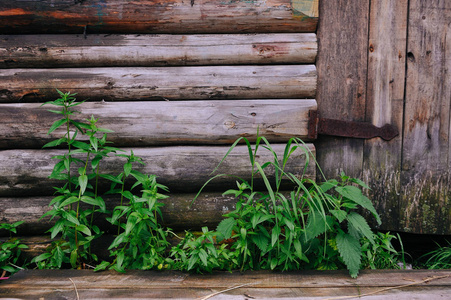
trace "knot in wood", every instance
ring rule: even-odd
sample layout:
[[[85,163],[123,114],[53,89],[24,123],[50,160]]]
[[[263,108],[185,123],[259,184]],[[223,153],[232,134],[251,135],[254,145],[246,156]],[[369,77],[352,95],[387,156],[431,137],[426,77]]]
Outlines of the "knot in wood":
[[[235,129],[236,127],[236,126],[235,122],[231,121],[226,121],[224,124],[226,128],[231,129]]]

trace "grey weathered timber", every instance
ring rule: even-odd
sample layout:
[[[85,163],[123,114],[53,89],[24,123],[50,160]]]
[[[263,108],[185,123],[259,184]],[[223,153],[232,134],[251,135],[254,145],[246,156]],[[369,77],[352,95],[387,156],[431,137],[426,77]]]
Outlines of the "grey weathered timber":
[[[172,147],[142,148],[133,148],[135,155],[142,157],[147,166],[137,165],[136,169],[144,173],[157,175],[160,183],[168,186],[171,192],[197,192],[210,177],[212,172],[227,152],[228,147],[208,146],[174,146]],[[32,196],[41,195],[53,195],[52,186],[62,186],[61,181],[46,178],[51,174],[55,161],[51,157],[64,154],[65,150],[0,150],[0,196],[4,197],[28,195]],[[219,168],[215,174],[232,174],[246,180],[250,179],[251,169],[248,156],[248,150],[246,146],[237,146],[229,155]],[[300,148],[293,154],[286,167],[286,171],[292,173],[298,177],[315,178],[315,165],[311,156],[310,163],[304,174],[306,153]],[[118,174],[122,171],[124,160],[119,157],[110,157],[100,164],[101,173]],[[224,189],[235,187],[236,177],[221,177],[211,182],[208,186],[211,190]],[[273,161],[272,153],[264,148],[259,148],[257,162],[262,163]],[[281,159],[285,146],[281,144],[273,144],[273,149]],[[313,144],[306,144],[306,150],[314,157],[314,148]],[[269,168],[267,172],[270,179],[274,176]],[[75,169],[71,174],[78,174]],[[131,153],[128,148],[125,153]],[[258,186],[259,179],[255,185]]]
[[[366,121],[380,127],[386,124],[392,124],[402,133],[404,91],[405,75],[408,0],[378,0],[371,1],[370,16],[370,26],[368,51],[368,78],[366,108]],[[369,195],[382,219],[382,228],[390,230],[400,230],[399,222],[400,218],[399,202],[401,187],[400,177],[401,171],[402,143],[402,134],[390,141],[386,141],[376,138],[365,141],[363,156],[363,179],[370,187]]]
[[[190,1],[178,0],[169,1],[165,0],[143,0],[137,1],[115,0],[90,0],[78,1],[56,0],[29,1],[1,0],[0,5],[0,15],[2,19],[0,26],[0,33],[6,34],[21,33],[110,33],[235,33],[248,32],[252,33],[261,32],[315,32],[318,16],[318,0],[296,1],[284,0],[266,1],[262,0],[244,1],[194,0]]]
[[[197,193],[187,194],[181,194],[171,193],[167,195],[170,197],[159,201],[165,205],[161,207],[163,218],[160,222],[164,225],[175,230],[199,230],[204,226],[208,226],[213,229],[222,219],[223,215],[234,209],[237,200],[231,195],[222,196],[222,192],[202,192],[194,202]],[[0,197],[0,222],[11,224],[15,222],[22,221],[26,222],[18,227],[18,234],[25,235],[36,235],[43,234],[54,224],[56,220],[50,220],[50,217],[40,219],[43,214],[51,209],[49,204],[53,197],[51,196],[43,196],[39,197]],[[116,205],[120,205],[120,198],[110,196],[103,196],[105,201],[107,210],[112,211]],[[112,225],[104,220],[104,216],[100,216],[94,221],[101,229],[106,230],[111,229]],[[4,235],[9,236],[8,232],[0,232],[0,236]]]
[[[0,35],[0,68],[29,68],[72,67],[157,66],[196,65],[270,64],[295,63],[314,63],[316,58],[317,50],[316,34],[312,33],[288,33],[286,34],[254,34],[192,35],[124,35],[90,35],[85,38],[83,35]]]
[[[346,271],[316,271],[278,272],[261,271],[235,272],[215,272],[211,274],[192,274],[173,271],[128,271],[124,274],[111,271],[95,273],[89,270],[25,270],[19,272],[10,279],[2,283],[0,296],[8,298],[33,299],[39,298],[52,299],[64,298],[69,299],[93,299],[176,299],[206,299],[214,295],[213,299],[333,299],[337,297],[356,298],[363,296],[371,300],[394,299],[404,300],[417,299],[440,299],[448,297],[451,290],[451,272],[447,270],[363,270],[357,279],[352,279]]]
[[[238,137],[245,137],[252,141],[256,140],[257,132],[272,142],[284,142],[293,137],[297,137],[307,141],[308,131],[308,118],[309,110],[316,110],[316,101],[307,99],[278,99],[276,100],[255,100],[193,101],[160,101],[138,102],[87,102],[73,109],[82,112],[71,117],[77,120],[84,121],[92,116],[99,119],[97,126],[115,131],[108,134],[108,140],[114,142],[114,146],[140,146],[178,144],[232,144]],[[15,103],[13,104],[0,104],[0,149],[29,148],[41,148],[44,144],[64,136],[66,128],[61,127],[49,135],[47,133],[52,124],[62,117],[47,110],[56,108],[55,106],[30,103]]]
[[[314,98],[316,93],[316,69],[314,65],[271,65],[269,66],[223,66],[219,68],[215,66],[174,67],[82,68],[40,69],[6,69],[1,71],[0,78],[2,85],[0,92],[0,102],[19,102],[47,100],[52,100],[59,96],[55,90],[77,92],[79,99],[102,100],[138,100],[161,99],[173,100],[178,99],[226,99],[295,98]]]
[[[319,50],[317,63],[318,73],[318,91],[317,96],[319,113],[321,117],[350,121],[364,121],[365,113],[367,57],[369,0],[360,1],[320,1],[320,15],[322,15],[318,29]],[[351,176],[361,176],[363,157],[363,140],[328,137],[322,137],[317,141],[318,153],[318,161],[327,178],[333,178],[342,171]],[[331,29],[335,27],[338,31]]]
[[[402,187],[402,196],[401,209],[403,213],[401,224],[403,230],[419,233],[428,233],[433,234],[450,233],[451,227],[450,210],[451,206],[450,171],[450,134],[451,60],[449,54],[451,47],[451,2],[444,0],[411,0],[410,5],[407,53],[407,71],[403,155],[401,183]]]

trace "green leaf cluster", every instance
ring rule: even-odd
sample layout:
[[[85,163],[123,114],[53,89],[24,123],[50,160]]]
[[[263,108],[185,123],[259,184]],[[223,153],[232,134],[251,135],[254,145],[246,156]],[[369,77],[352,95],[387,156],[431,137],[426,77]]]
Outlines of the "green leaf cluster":
[[[12,224],[2,223],[0,225],[0,230],[5,230],[10,232],[10,237],[4,241],[0,243],[0,271],[0,278],[3,272],[7,272],[11,274],[15,273],[19,270],[26,266],[26,263],[22,263],[22,268],[17,265],[21,255],[22,250],[29,247],[21,243],[20,239],[14,238],[12,237],[12,233],[17,233],[17,227],[25,222],[20,221]]]

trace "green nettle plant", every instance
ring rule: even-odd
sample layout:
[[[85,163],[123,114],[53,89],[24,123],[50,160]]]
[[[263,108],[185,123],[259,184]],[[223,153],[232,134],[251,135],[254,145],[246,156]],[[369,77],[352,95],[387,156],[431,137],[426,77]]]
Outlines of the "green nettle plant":
[[[50,251],[36,257],[31,261],[37,263],[39,268],[60,268],[65,263],[70,263],[73,268],[81,268],[83,263],[97,260],[96,255],[91,252],[91,242],[102,234],[99,228],[93,224],[94,213],[106,213],[106,207],[103,198],[98,195],[98,183],[99,177],[106,177],[98,172],[101,160],[109,154],[117,151],[118,149],[107,146],[106,136],[111,130],[97,127],[97,120],[93,116],[86,122],[80,122],[73,119],[74,114],[79,113],[72,108],[85,102],[75,102],[75,94],[59,92],[60,97],[54,101],[44,103],[43,105],[50,104],[56,106],[60,110],[48,110],[54,113],[61,115],[61,119],[55,121],[49,129],[48,135],[62,126],[65,134],[60,138],[48,143],[44,147],[53,147],[63,145],[67,146],[67,153],[53,157],[58,160],[53,169],[50,178],[62,180],[66,183],[61,187],[55,187],[57,196],[50,202],[51,210],[43,215],[58,219],[53,227],[49,230],[52,239],[60,236],[58,240],[53,242]],[[83,135],[87,137],[87,143],[76,138]],[[88,209],[82,209],[81,204],[92,206]],[[96,182],[92,186],[91,181]]]
[[[22,244],[20,240],[12,237],[12,233],[17,234],[17,227],[25,221],[20,221],[10,224],[4,223],[0,224],[0,230],[7,230],[10,234],[10,238],[0,244],[0,277],[3,278],[6,273],[14,274],[19,270],[24,268],[17,265],[22,251],[23,249],[27,249],[29,246]]]
[[[231,194],[238,198],[235,210],[225,215],[217,228],[218,240],[224,239],[228,243],[233,261],[242,271],[249,269],[291,270],[304,268],[325,269],[335,269],[345,266],[349,271],[352,277],[356,277],[362,263],[362,254],[368,247],[367,243],[375,247],[378,240],[362,215],[358,211],[359,207],[368,210],[380,224],[380,219],[370,200],[362,192],[361,188],[369,188],[361,181],[342,174],[341,181],[331,180],[319,184],[303,175],[299,176],[285,171],[287,160],[297,151],[302,151],[307,160],[304,172],[307,168],[311,154],[300,139],[292,138],[287,144],[281,160],[264,137],[258,137],[254,146],[245,138],[238,139],[231,147],[220,164],[240,141],[244,141],[247,145],[252,173],[250,182],[240,179],[237,183],[237,189],[228,190],[223,194]],[[258,148],[262,147],[273,154],[274,161],[262,164],[256,161]],[[287,179],[295,186],[290,194],[281,191],[282,179]],[[257,191],[254,186],[254,180],[256,176],[260,177],[265,187],[265,192]],[[274,169],[275,183],[270,182],[264,170],[269,167]],[[226,174],[220,174],[211,178],[204,186],[212,180]]]
[[[208,230],[208,227],[203,227],[201,236],[196,236],[190,232],[186,232],[186,234],[182,241],[177,245],[171,248],[170,257],[166,261],[171,268],[173,269],[185,271],[192,271],[197,273],[210,272],[214,270],[231,270],[236,269],[236,262],[225,244],[218,246],[216,244],[216,232]]]
[[[52,147],[63,145],[67,146],[67,153],[55,156],[58,160],[49,178],[64,180],[64,186],[55,188],[57,196],[50,202],[51,210],[41,217],[57,218],[55,225],[49,230],[52,239],[58,237],[46,253],[41,254],[32,260],[40,268],[61,268],[63,264],[69,264],[74,268],[82,268],[84,263],[95,264],[97,257],[91,250],[92,241],[104,233],[93,223],[95,214],[109,215],[103,197],[107,195],[120,195],[120,205],[115,207],[111,216],[106,219],[118,228],[118,235],[109,248],[114,259],[112,263],[103,261],[95,270],[110,269],[121,271],[128,269],[149,269],[164,262],[163,254],[168,244],[166,240],[167,233],[157,221],[161,205],[158,201],[167,197],[159,193],[159,189],[167,191],[166,187],[157,183],[155,175],[145,175],[132,168],[134,163],[144,165],[143,159],[131,152],[130,154],[116,154],[122,150],[108,146],[107,135],[111,130],[97,126],[98,119],[92,117],[84,122],[77,121],[72,117],[78,112],[72,109],[85,101],[75,102],[75,94],[59,92],[60,96],[57,100],[45,103],[61,108],[50,112],[62,115],[62,119],[55,121],[48,131],[48,135],[63,126],[65,135],[43,146]],[[126,159],[121,173],[117,176],[100,173],[100,167],[103,159],[112,155]],[[99,195],[99,179],[110,181],[112,187],[103,195]],[[129,190],[126,181],[130,176],[136,181]],[[142,189],[136,193],[131,192],[139,185]],[[129,203],[123,203],[126,198]],[[81,136],[85,139],[76,139]]]
[[[159,200],[169,197],[159,193],[159,189],[167,191],[167,187],[157,183],[155,175],[145,175],[131,168],[133,162],[143,163],[141,158],[137,157],[131,151],[131,155],[118,155],[127,158],[127,162],[124,166],[124,171],[115,178],[109,193],[117,193],[121,195],[120,205],[115,207],[112,216],[107,219],[110,223],[117,226],[118,230],[118,235],[109,247],[110,252],[110,256],[114,257],[113,262],[104,261],[96,267],[96,271],[107,269],[112,269],[123,273],[127,269],[151,269],[157,267],[158,269],[167,268],[164,255],[169,245],[167,241],[167,236],[170,229],[165,229],[159,224],[158,217],[162,217],[160,209],[162,205]],[[142,188],[140,196],[135,195],[129,190],[125,190],[125,179],[129,176],[134,177],[136,181],[131,190],[138,186]],[[128,200],[128,204],[123,203],[124,198]],[[120,188],[116,189],[116,184],[120,184]],[[122,218],[126,221],[121,222]]]

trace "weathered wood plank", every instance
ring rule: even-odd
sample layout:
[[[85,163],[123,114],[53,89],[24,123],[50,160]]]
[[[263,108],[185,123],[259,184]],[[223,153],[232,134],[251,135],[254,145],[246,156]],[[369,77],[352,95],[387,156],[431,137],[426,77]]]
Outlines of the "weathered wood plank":
[[[163,217],[161,221],[163,225],[176,230],[199,230],[204,226],[208,226],[213,229],[222,219],[223,214],[233,210],[236,202],[235,198],[231,196],[222,196],[222,194],[217,192],[204,192],[193,202],[196,194],[181,194],[169,193],[169,198],[161,200],[164,205],[161,209]],[[18,229],[18,234],[23,235],[36,235],[43,234],[54,224],[56,220],[50,220],[50,217],[40,219],[43,214],[50,210],[49,204],[53,197],[51,196],[44,196],[40,197],[9,197],[0,198],[0,223],[12,223],[20,221],[25,221]],[[110,196],[104,198],[108,210],[112,211],[114,207],[120,204],[120,199]],[[106,230],[111,229],[111,224],[105,221],[103,217],[98,217],[95,222],[101,229]],[[2,233],[0,230],[0,237]]]
[[[309,110],[316,110],[316,101],[299,99],[293,100],[281,100],[199,101],[173,101],[127,102],[87,102],[75,108],[82,113],[73,115],[73,119],[84,121],[92,116],[99,118],[98,126],[114,130],[107,138],[117,146],[140,146],[178,144],[231,144],[238,138],[244,136],[253,141],[257,138],[257,131],[271,142],[285,142],[292,137],[298,137],[308,141],[308,118]],[[61,137],[65,134],[64,129],[59,129],[47,136],[47,130],[62,116],[46,111],[54,107],[31,103],[21,104],[0,104],[0,149],[30,148],[41,148],[44,144]]]
[[[366,121],[380,127],[386,124],[392,124],[402,133],[403,121],[403,108],[405,76],[408,0],[378,0],[371,1],[368,64],[368,81],[367,90]],[[363,178],[370,186],[369,196],[372,200],[382,219],[382,228],[389,230],[400,230],[400,223],[399,198],[401,187],[400,179],[402,155],[402,134],[388,142],[378,138],[365,141],[363,160]]]
[[[229,147],[201,146],[177,146],[172,147],[144,148],[133,149],[135,154],[143,158],[147,165],[135,167],[144,173],[157,175],[160,183],[168,186],[171,192],[197,192],[202,185],[210,178],[210,174],[226,153]],[[0,197],[32,195],[53,195],[52,186],[60,186],[61,182],[47,178],[51,173],[55,162],[50,158],[66,152],[63,150],[2,150],[0,154]],[[248,151],[246,146],[237,146],[229,155],[218,170],[218,174],[224,173],[232,174],[249,181],[251,170],[249,164]],[[286,170],[300,177],[303,176],[306,157],[302,150],[298,150],[288,163]],[[104,173],[117,174],[122,171],[123,159],[119,157],[111,157],[101,164]],[[236,186],[234,177],[221,177],[211,182],[209,186],[211,190],[221,191],[227,188]],[[261,148],[257,161],[262,163],[274,160],[269,150]],[[315,173],[315,168],[312,158],[304,176],[314,179]],[[283,157],[284,144],[274,144],[273,148],[279,157]],[[314,148],[313,144],[307,144],[307,148],[314,154]],[[267,176],[272,177],[270,169]]]
[[[0,15],[3,21],[0,26],[0,32],[4,34],[27,33],[88,33],[205,33],[278,32],[315,32],[318,18],[318,0],[296,1],[285,0],[267,1],[260,0],[252,1],[220,1],[216,0],[192,1],[177,0],[169,1],[150,0],[134,2],[135,1],[115,0],[111,1],[95,0],[74,1],[60,0],[26,1],[2,0],[0,4]]]
[[[354,121],[364,121],[365,111],[367,59],[369,0],[360,1],[320,1],[320,15],[328,17],[322,18],[318,28],[319,51],[317,63],[318,73],[318,112],[322,117],[336,119]],[[351,176],[361,176],[363,157],[363,140],[328,137],[320,137],[317,142],[318,152],[318,162],[328,178],[336,177],[342,170]]]
[[[318,297],[347,296],[355,296],[378,291],[371,299],[377,300],[395,297],[402,300],[407,299],[427,297],[446,297],[451,290],[450,272],[446,270],[439,271],[419,270],[406,271],[388,270],[364,270],[357,279],[351,279],[346,271],[311,271],[283,272],[251,271],[243,273],[235,272],[231,273],[221,272],[200,275],[171,271],[158,272],[152,271],[129,271],[125,274],[121,274],[110,271],[98,273],[86,270],[25,270],[18,273],[9,280],[2,284],[2,296],[29,299],[36,296],[48,298],[66,297],[67,298],[76,297],[74,284],[81,299],[89,298],[104,299],[120,298],[137,299],[142,297],[156,299],[170,298],[191,299],[199,299],[217,292],[222,292],[216,297],[223,299],[241,299],[245,298],[268,299],[318,299]],[[223,291],[230,288],[243,285],[247,285],[234,290]],[[416,285],[399,289],[395,287],[410,284]],[[424,278],[433,278],[437,279],[424,282]],[[387,291],[380,291],[386,288],[395,288]]]
[[[8,35],[0,36],[0,68],[37,68],[60,67],[75,67],[154,66],[251,64],[314,63],[316,58],[317,48],[316,35],[312,33],[290,33],[288,34],[258,34],[184,35],[90,35],[86,39],[81,35]]]
[[[56,90],[77,92],[79,99],[106,100],[191,99],[235,99],[301,98],[314,98],[316,93],[316,69],[314,65],[275,65],[271,66],[223,66],[219,68],[215,66],[201,67],[160,67],[96,68],[27,69],[8,69],[1,71],[0,80],[3,84],[0,94],[0,102],[16,102],[37,101],[59,97]]]
[[[451,208],[451,190],[449,186],[451,182],[450,161],[450,115],[451,83],[451,60],[449,54],[451,47],[451,2],[444,0],[411,0],[410,4],[408,38],[406,98],[404,126],[403,163],[402,167],[403,171],[401,178],[402,190],[401,210],[404,214],[401,221],[402,229],[418,233],[443,234],[451,232],[451,221],[449,212]]]

